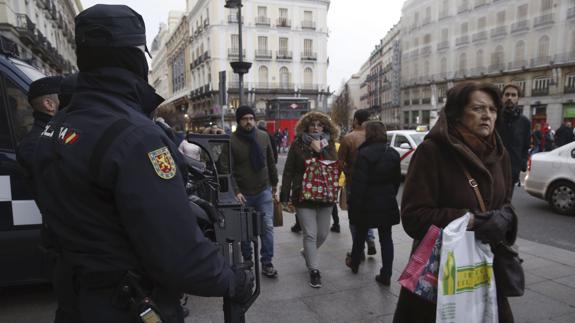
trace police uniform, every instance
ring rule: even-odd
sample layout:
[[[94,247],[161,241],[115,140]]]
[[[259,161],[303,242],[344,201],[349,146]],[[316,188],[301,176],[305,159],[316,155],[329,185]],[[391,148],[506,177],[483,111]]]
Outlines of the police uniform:
[[[37,183],[38,201],[48,223],[57,236],[63,261],[74,268],[75,293],[78,301],[78,307],[84,322],[131,322],[135,320],[134,312],[129,310],[127,301],[118,296],[118,286],[125,273],[130,271],[142,276],[141,282],[147,289],[158,306],[164,322],[183,322],[179,298],[183,292],[203,296],[234,296],[237,292],[237,275],[226,265],[215,245],[204,237],[197,225],[196,216],[192,213],[182,181],[183,169],[179,168],[174,159],[177,150],[174,144],[148,116],[162,100],[144,78],[125,68],[113,67],[92,68],[85,72],[80,65],[75,92],[68,107],[56,115],[42,133],[36,150],[35,163],[39,179]],[[76,37],[79,47],[88,44],[91,36],[78,30],[96,22],[103,28],[110,28],[112,36],[108,44],[130,46],[140,44],[145,31],[141,17],[127,6],[109,5],[97,5],[82,12],[76,19]],[[137,43],[131,43],[130,33],[137,34]]]

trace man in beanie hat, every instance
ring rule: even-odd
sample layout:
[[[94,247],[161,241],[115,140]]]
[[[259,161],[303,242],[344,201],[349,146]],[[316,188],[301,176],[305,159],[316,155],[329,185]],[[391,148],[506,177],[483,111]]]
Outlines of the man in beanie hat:
[[[31,83],[28,92],[28,100],[33,109],[33,114],[34,122],[32,127],[28,133],[21,140],[17,150],[17,157],[18,161],[32,179],[32,166],[34,149],[42,131],[50,120],[56,113],[60,104],[58,96],[62,80],[61,76],[52,76],[39,79]]]
[[[252,293],[253,275],[242,269],[233,269],[226,265],[216,246],[204,236],[198,227],[196,215],[189,203],[183,182],[186,173],[174,143],[149,117],[163,100],[147,82],[148,65],[145,56],[145,28],[143,18],[136,12],[125,5],[104,5],[98,4],[83,11],[75,18],[77,55],[79,69],[74,92],[69,105],[55,116],[41,134],[35,153],[35,173],[41,173],[36,182],[38,202],[46,223],[57,236],[61,265],[72,269],[73,288],[67,290],[76,300],[81,319],[73,322],[134,322],[140,320],[139,314],[146,311],[147,321],[152,313],[159,315],[162,322],[184,322],[180,299],[182,293],[204,296],[226,296],[243,303]],[[155,305],[143,301],[143,295],[150,297]]]
[[[263,214],[264,231],[261,236],[261,251],[262,275],[271,278],[277,277],[277,272],[272,263],[273,253],[273,198],[276,193],[278,177],[270,139],[267,133],[257,128],[255,122],[255,113],[251,107],[242,104],[236,111],[237,130],[231,135],[231,142],[233,166],[234,188],[237,200],[248,207],[252,207]],[[247,245],[243,248],[244,259],[251,258],[251,247]]]

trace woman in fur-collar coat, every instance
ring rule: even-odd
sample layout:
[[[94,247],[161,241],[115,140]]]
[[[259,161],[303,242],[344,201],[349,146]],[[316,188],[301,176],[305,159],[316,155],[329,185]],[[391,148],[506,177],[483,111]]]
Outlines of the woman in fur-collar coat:
[[[318,250],[325,240],[329,232],[331,213],[334,204],[302,200],[302,180],[306,169],[305,160],[314,157],[326,160],[337,160],[337,155],[335,147],[335,140],[339,135],[339,129],[326,114],[319,112],[307,112],[299,121],[296,126],[296,137],[290,147],[284,170],[280,197],[282,202],[294,204],[298,220],[303,230],[303,247],[302,251],[310,276],[310,286],[316,288],[321,287],[321,277],[319,269]]]

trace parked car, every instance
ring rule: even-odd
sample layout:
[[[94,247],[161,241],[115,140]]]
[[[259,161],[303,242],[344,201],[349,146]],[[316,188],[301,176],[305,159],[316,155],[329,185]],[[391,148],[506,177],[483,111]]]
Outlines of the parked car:
[[[27,100],[27,94],[30,83],[44,75],[28,64],[14,57],[14,45],[1,36],[0,41],[0,264],[0,286],[29,284],[49,281],[48,272],[48,257],[39,249],[40,241],[41,215],[30,191],[24,171],[16,161],[15,150],[20,140],[29,130],[33,124],[32,109]]]
[[[411,158],[418,145],[421,143],[428,132],[426,128],[424,131],[416,130],[399,130],[387,131],[388,144],[397,151],[398,151],[400,155],[401,165],[401,173],[404,177],[407,173],[407,172]]]
[[[543,152],[532,155],[528,164],[528,169],[524,185],[526,191],[531,195],[541,199],[547,200],[554,211],[560,214],[571,215],[575,215],[575,141],[549,152]]]

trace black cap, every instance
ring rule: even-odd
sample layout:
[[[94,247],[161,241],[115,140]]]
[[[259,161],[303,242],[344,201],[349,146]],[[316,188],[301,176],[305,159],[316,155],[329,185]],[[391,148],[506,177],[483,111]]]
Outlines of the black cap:
[[[239,124],[240,119],[244,116],[248,114],[252,114],[254,117],[255,119],[255,114],[252,108],[248,106],[244,105],[243,105],[239,107],[238,108],[236,111],[236,120]]]
[[[51,94],[59,94],[61,85],[63,77],[59,76],[51,76],[49,77],[45,77],[37,80],[31,83],[29,88],[28,95],[28,100],[30,101],[41,96]]]
[[[83,11],[76,16],[75,21],[75,38],[77,47],[132,47],[146,45],[145,24],[142,16],[128,6],[122,5],[113,5],[97,4]]]

